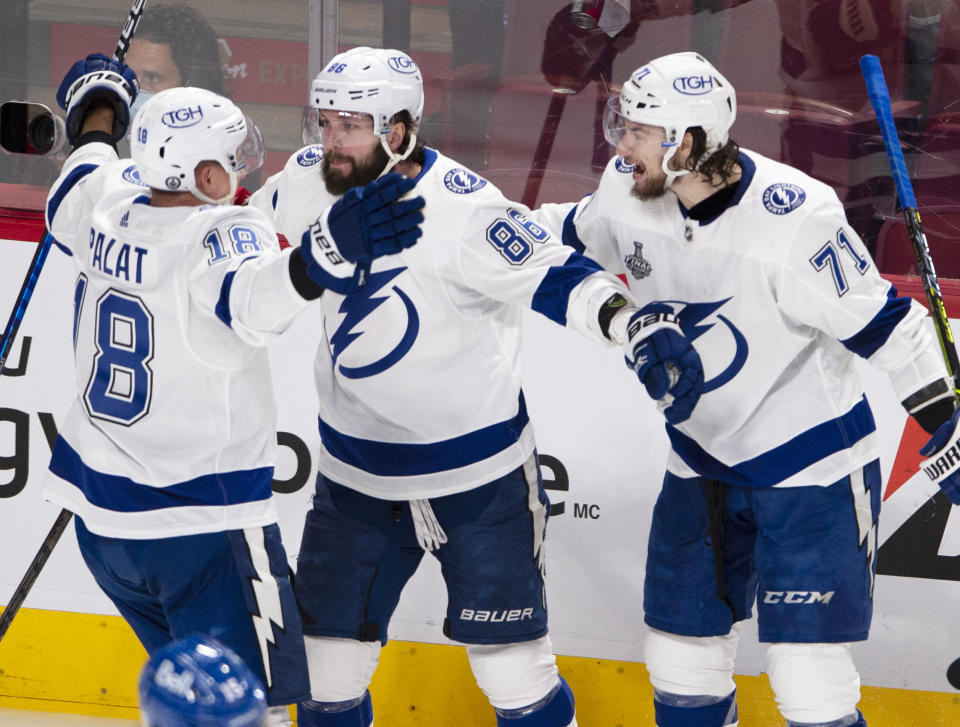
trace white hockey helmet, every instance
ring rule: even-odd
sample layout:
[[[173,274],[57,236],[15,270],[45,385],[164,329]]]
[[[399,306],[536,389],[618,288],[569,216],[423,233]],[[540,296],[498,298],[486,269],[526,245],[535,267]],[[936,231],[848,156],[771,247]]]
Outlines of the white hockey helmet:
[[[663,146],[668,149],[662,163],[662,169],[668,177],[668,184],[687,170],[670,170],[667,163],[676,151],[687,129],[700,126],[706,134],[706,156],[721,149],[729,140],[729,131],[736,118],[736,100],[734,88],[703,56],[695,52],[681,52],[660,57],[637,69],[623,86],[620,95],[609,100],[604,115],[604,130],[607,141],[616,146],[625,133],[624,119],[637,123],[661,127],[667,136]]]
[[[336,55],[312,81],[308,107],[304,112],[303,135],[304,143],[320,143],[319,112],[324,109],[367,114],[373,118],[374,130],[391,159],[387,169],[408,156],[414,148],[416,136],[412,134],[407,148],[402,155],[395,154],[388,148],[385,138],[391,129],[391,121],[398,112],[408,111],[414,124],[418,124],[422,116],[424,103],[423,80],[419,67],[407,54],[398,50],[357,47]]]
[[[133,123],[131,138],[131,155],[139,170],[141,180],[151,188],[168,191],[186,191],[206,202],[220,204],[231,201],[236,189],[238,171],[244,168],[244,160],[237,150],[247,137],[247,125],[243,113],[228,99],[205,89],[180,86],[162,91],[150,98],[138,112]],[[232,193],[217,200],[207,197],[196,188],[194,170],[203,161],[216,161],[230,175]]]

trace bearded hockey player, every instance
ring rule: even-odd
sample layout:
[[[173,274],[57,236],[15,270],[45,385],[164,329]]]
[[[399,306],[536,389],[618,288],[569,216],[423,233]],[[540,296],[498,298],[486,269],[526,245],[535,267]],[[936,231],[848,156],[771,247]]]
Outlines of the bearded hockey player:
[[[364,226],[326,209],[338,200],[349,207],[366,204],[361,187],[391,169],[414,181],[413,192],[425,197],[423,236],[416,246],[393,257],[333,274],[322,299],[324,323],[315,366],[321,441],[316,496],[306,520],[297,569],[296,594],[304,618],[312,696],[297,712],[300,727],[372,724],[373,714],[368,687],[403,587],[428,551],[440,561],[448,596],[444,634],[465,645],[475,679],[495,709],[500,726],[563,727],[576,724],[573,695],[558,673],[547,630],[543,544],[548,508],[521,386],[521,315],[527,307],[602,344],[623,343],[629,363],[671,420],[688,417],[700,393],[699,361],[670,316],[636,311],[619,279],[562,244],[485,179],[420,142],[416,134],[423,107],[423,82],[417,65],[401,51],[357,47],[335,57],[313,81],[305,132],[323,143],[302,148],[251,200],[274,218],[278,231],[306,246],[331,235],[340,241],[369,234]],[[319,222],[301,239],[301,231],[323,211]]]
[[[702,358],[706,380],[703,395],[687,420],[666,424],[672,450],[651,526],[644,593],[645,620],[651,631],[645,646],[659,727],[717,727],[738,724],[733,671],[740,624],[757,608],[760,640],[766,644],[767,671],[781,711],[790,726],[844,727],[867,724],[858,709],[859,677],[851,655],[851,642],[867,639],[871,619],[881,487],[877,431],[854,361],[859,356],[885,372],[908,412],[935,437],[923,452],[933,458],[957,442],[953,390],[921,305],[899,295],[878,273],[857,233],[848,225],[835,192],[795,169],[740,148],[728,137],[736,116],[736,96],[730,83],[700,55],[687,52],[661,57],[636,70],[608,106],[604,132],[619,154],[607,166],[596,193],[574,206],[544,205],[537,218],[564,228],[564,241],[601,262],[607,270],[625,274],[638,301],[663,300],[662,309],[677,318]],[[935,477],[953,502],[960,502],[955,464]]]

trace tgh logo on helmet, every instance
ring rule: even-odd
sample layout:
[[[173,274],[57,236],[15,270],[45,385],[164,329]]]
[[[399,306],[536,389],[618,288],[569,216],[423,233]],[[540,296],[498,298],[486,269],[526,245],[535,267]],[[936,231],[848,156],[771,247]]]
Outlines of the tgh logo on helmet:
[[[680,93],[686,95],[702,95],[708,93],[714,89],[715,82],[712,76],[694,75],[692,76],[684,76],[678,77],[674,80],[673,85],[674,89]]]
[[[199,104],[195,107],[186,107],[166,112],[161,118],[163,125],[172,128],[185,128],[196,124],[203,120],[203,110]]]
[[[409,57],[403,56],[394,56],[389,58],[388,63],[392,69],[400,73],[409,74],[413,74],[418,72],[418,67]]]

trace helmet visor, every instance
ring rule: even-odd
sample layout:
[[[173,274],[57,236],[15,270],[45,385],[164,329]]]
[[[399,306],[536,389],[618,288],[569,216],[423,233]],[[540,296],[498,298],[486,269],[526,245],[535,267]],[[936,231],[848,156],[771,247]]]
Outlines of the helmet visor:
[[[303,108],[302,119],[302,140],[305,145],[317,145],[322,143],[321,134],[319,124],[319,110],[311,106],[307,106]]]
[[[265,147],[262,135],[256,123],[248,116],[246,120],[247,134],[237,151],[237,163],[236,170],[240,179],[255,172],[263,166],[265,159]]]
[[[614,96],[608,100],[604,110],[603,119],[603,128],[605,140],[614,147],[618,146],[626,133],[626,118],[620,113],[620,100],[619,96]]]

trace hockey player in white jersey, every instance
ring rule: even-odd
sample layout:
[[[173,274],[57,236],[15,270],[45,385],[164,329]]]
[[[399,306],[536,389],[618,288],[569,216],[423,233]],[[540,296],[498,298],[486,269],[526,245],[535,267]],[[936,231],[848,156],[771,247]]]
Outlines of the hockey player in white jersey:
[[[853,361],[857,355],[886,372],[905,409],[935,438],[924,454],[940,453],[957,440],[952,389],[923,309],[881,278],[832,189],[799,171],[740,148],[728,138],[737,110],[732,85],[698,53],[681,53],[659,58],[636,70],[606,110],[606,137],[619,154],[607,166],[596,192],[576,205],[543,205],[537,219],[564,229],[564,241],[594,257],[610,271],[625,273],[637,301],[664,300],[702,357],[706,380],[703,395],[687,421],[667,424],[671,449],[651,528],[644,593],[645,620],[651,629],[645,648],[659,727],[716,727],[738,723],[733,670],[740,622],[750,617],[756,600],[760,640],[766,643],[767,671],[781,711],[790,727],[866,725],[858,710],[859,682],[849,643],[866,639],[871,619],[881,490],[877,431]],[[955,472],[939,482],[953,502],[960,501]]]
[[[521,387],[520,345],[522,308],[528,307],[605,345],[622,341],[630,364],[671,419],[683,420],[695,405],[702,384],[698,358],[669,316],[639,314],[627,299],[628,291],[618,279],[563,245],[486,180],[417,140],[416,131],[423,107],[422,77],[416,64],[401,51],[357,47],[335,57],[313,81],[306,130],[323,142],[300,150],[250,200],[272,215],[279,231],[297,241],[319,212],[339,198],[353,205],[360,185],[392,168],[415,181],[414,191],[426,198],[422,238],[417,245],[329,287],[323,298],[324,322],[315,368],[320,404],[319,474],[313,507],[307,516],[297,567],[296,592],[304,622],[313,698],[297,710],[300,727],[372,724],[374,709],[367,689],[402,589],[428,551],[440,561],[448,597],[444,633],[465,645],[476,680],[494,708],[499,726],[565,727],[576,723],[573,695],[557,669],[547,631],[542,549],[548,509]],[[301,240],[306,245],[346,227],[331,210]]]
[[[74,150],[49,194],[46,212],[48,229],[75,264],[73,336],[78,394],[63,423],[53,452],[44,495],[74,513],[80,550],[93,575],[151,653],[186,633],[198,631],[216,636],[240,655],[266,685],[270,724],[289,724],[286,706],[310,696],[302,633],[271,491],[276,447],[274,395],[265,346],[321,295],[320,270],[307,248],[280,253],[277,236],[266,216],[256,210],[222,205],[233,199],[240,165],[236,150],[245,137],[244,115],[229,100],[200,88],[174,88],[155,95],[139,111],[132,126],[132,159],[118,159],[114,144],[125,135],[137,79],[127,67],[98,53],[71,66],[58,91]],[[395,218],[392,201],[410,187],[397,175],[380,181],[367,211],[393,219],[391,234],[409,243],[416,240],[420,201],[403,202],[406,213]]]

